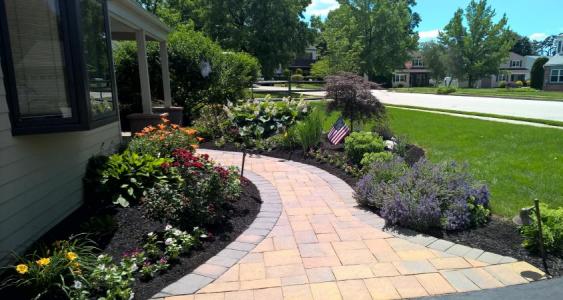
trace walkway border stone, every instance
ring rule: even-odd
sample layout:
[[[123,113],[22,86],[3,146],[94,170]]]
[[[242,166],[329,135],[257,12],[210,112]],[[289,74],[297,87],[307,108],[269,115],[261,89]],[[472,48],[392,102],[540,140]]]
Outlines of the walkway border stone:
[[[271,231],[278,220],[282,212],[282,205],[280,196],[277,189],[267,180],[261,176],[249,170],[245,170],[245,177],[253,183],[257,188],[263,201],[259,212],[252,224],[234,241],[230,243],[227,247],[208,260],[190,273],[164,288],[162,291],[154,295],[151,299],[159,299],[179,295],[193,294],[218,278],[239,261],[264,240]]]

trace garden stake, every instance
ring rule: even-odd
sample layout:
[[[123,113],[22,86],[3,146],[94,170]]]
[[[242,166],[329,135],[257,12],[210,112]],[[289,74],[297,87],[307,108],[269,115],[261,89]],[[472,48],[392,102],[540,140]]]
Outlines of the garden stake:
[[[243,149],[242,167],[241,168],[241,177],[243,177],[245,164],[246,153],[247,155],[246,149]]]
[[[542,261],[546,274],[550,275],[547,264],[546,259],[546,255],[543,242],[543,235],[541,217],[540,209],[539,205],[539,201],[538,199],[534,199],[535,211],[537,219],[539,233],[538,236],[539,241],[540,253],[542,257]]]

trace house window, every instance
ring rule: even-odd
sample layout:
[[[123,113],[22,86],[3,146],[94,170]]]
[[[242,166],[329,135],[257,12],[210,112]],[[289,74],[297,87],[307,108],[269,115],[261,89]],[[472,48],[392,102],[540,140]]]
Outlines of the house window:
[[[522,67],[522,61],[520,60],[511,60],[510,65],[510,67]]]
[[[563,69],[554,69],[552,70],[551,71],[550,78],[550,82],[553,83],[563,83]]]
[[[507,79],[507,74],[501,73],[497,76],[499,82],[500,81],[506,81]]]
[[[114,96],[113,67],[111,57],[106,2],[101,0],[66,1],[62,0],[5,0],[0,2],[0,54],[13,134],[23,134],[77,130],[85,130],[117,120]]]
[[[395,74],[393,79],[395,83],[396,82],[406,82],[406,74]]]
[[[420,58],[414,58],[413,61],[413,67],[424,67],[423,60]]]

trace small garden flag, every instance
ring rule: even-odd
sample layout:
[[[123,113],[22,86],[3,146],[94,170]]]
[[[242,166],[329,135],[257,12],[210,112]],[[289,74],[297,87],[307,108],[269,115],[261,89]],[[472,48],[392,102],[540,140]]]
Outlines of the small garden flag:
[[[328,140],[334,145],[338,144],[339,143],[350,133],[350,129],[345,123],[342,117],[340,117],[333,126],[330,131],[328,135]]]

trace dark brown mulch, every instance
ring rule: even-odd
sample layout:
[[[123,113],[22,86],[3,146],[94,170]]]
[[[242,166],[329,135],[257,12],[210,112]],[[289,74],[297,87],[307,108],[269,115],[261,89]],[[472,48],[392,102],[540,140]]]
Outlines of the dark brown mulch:
[[[228,214],[229,218],[223,225],[208,229],[213,237],[203,243],[202,247],[191,252],[185,257],[181,257],[178,263],[162,274],[149,281],[142,281],[137,279],[134,285],[135,299],[148,299],[168,285],[183,277],[225,248],[228,244],[234,240],[254,221],[262,203],[259,192],[255,185],[246,180],[240,200],[231,204]],[[68,238],[71,234],[76,233],[83,223],[94,215],[109,214],[117,225],[116,229],[105,236],[95,238],[101,249],[118,260],[125,251],[141,247],[144,237],[148,232],[163,230],[165,224],[144,218],[140,208],[123,208],[93,212],[87,209],[80,209],[43,236],[37,244],[50,244],[55,240]],[[29,297],[22,297],[21,290],[8,289],[0,291],[0,299],[29,299]],[[54,299],[54,296],[40,299]]]
[[[540,255],[530,253],[521,246],[523,240],[518,230],[518,227],[510,221],[494,215],[486,226],[462,232],[448,232],[444,231],[432,232],[428,232],[427,234],[453,242],[477,248],[521,260],[525,261],[545,271],[543,265]],[[303,151],[299,150],[291,154],[289,151],[277,149],[273,151],[259,153],[267,156],[291,160],[315,166],[328,172],[338,177],[347,183],[353,188],[358,180],[358,178],[352,176],[341,169],[334,166],[328,163],[322,162],[312,158],[304,157]],[[563,276],[563,258],[551,255],[548,255],[547,263],[550,274],[554,276]],[[220,149],[229,151],[239,151],[231,145],[226,145],[227,147]],[[214,149],[219,149],[211,143],[206,143],[203,147]]]

